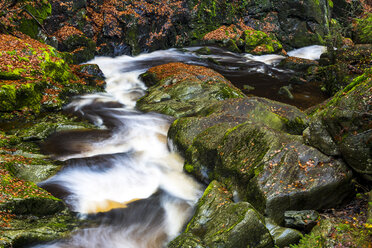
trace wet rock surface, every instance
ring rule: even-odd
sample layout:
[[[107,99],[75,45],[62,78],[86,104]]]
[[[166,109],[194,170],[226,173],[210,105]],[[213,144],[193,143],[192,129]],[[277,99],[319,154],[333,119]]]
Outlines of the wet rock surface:
[[[170,243],[167,247],[185,247],[186,243],[190,247],[245,247],[249,246],[256,247],[272,247],[274,244],[269,231],[266,229],[263,218],[249,203],[245,202],[233,203],[231,194],[216,181],[212,181],[199,201],[193,218],[189,223],[184,233]]]
[[[141,110],[146,112],[153,111],[177,117],[193,115],[200,111],[203,108],[213,102],[219,101],[230,98],[244,97],[244,95],[240,90],[236,88],[220,74],[210,69],[200,66],[188,65],[181,63],[171,63],[165,65],[154,67],[141,76],[147,85],[152,85],[149,90],[147,95],[141,98],[137,103],[137,107]]]
[[[307,142],[313,146],[316,147],[326,154],[333,155],[341,155],[347,163],[350,166],[368,180],[371,180],[371,151],[369,139],[371,133],[370,124],[371,120],[370,116],[371,96],[371,70],[367,69],[364,74],[354,79],[352,83],[339,92],[326,103],[312,114],[310,121],[309,128],[304,132],[304,136]]]
[[[235,193],[235,198],[249,203],[262,214],[272,219],[272,223],[284,224],[292,210],[303,211],[309,209],[320,210],[340,205],[352,192],[352,171],[341,158],[329,156],[335,154],[324,153],[311,146],[305,144],[302,134],[305,129],[305,137],[312,124],[308,127],[308,116],[294,107],[262,98],[251,97],[221,100],[191,114],[195,116],[178,118],[172,125],[169,131],[168,136],[176,147],[185,157],[184,170],[206,183],[217,180],[228,186],[227,190]],[[198,236],[198,232],[187,232],[187,231],[172,242],[170,247],[180,247],[186,244],[196,247],[208,247],[203,238]],[[356,85],[363,88],[354,95],[360,96],[362,92],[368,92],[364,86],[366,77],[348,88],[346,92]],[[295,242],[302,236],[298,233],[283,230],[288,236],[289,242]],[[303,226],[295,225],[287,225],[309,231],[313,225],[311,221],[306,219]],[[275,239],[278,245],[282,245],[282,241],[279,230]],[[312,114],[309,120],[314,122],[316,114]],[[327,107],[323,107],[318,111],[327,111]],[[334,103],[339,100],[332,100],[327,104]],[[338,96],[346,96],[340,92]],[[224,247],[234,247],[228,245]]]

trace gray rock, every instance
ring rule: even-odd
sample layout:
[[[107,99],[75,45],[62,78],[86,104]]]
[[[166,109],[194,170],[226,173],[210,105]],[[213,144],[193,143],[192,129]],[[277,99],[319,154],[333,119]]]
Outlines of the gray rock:
[[[372,70],[368,68],[363,75],[354,79],[352,83],[340,91],[323,106],[322,106],[311,115],[309,129],[304,134],[305,140],[311,145],[330,155],[341,155],[348,165],[368,180],[372,180],[372,148],[370,138],[372,133],[370,124],[372,120],[371,111],[371,91],[372,83],[371,78],[372,74]]]
[[[245,96],[240,90],[236,88],[220,74],[210,69],[200,66],[187,65],[182,63],[171,63],[152,68],[142,75],[143,79],[149,87],[148,93],[137,102],[137,107],[141,110],[146,112],[153,111],[177,117],[188,116],[194,115],[210,104],[219,101],[230,98],[237,98]]]
[[[242,202],[234,203],[231,199],[232,195],[215,180],[208,186],[199,202],[193,218],[188,225],[184,233],[170,243],[168,247],[214,247],[235,248],[258,247],[273,247],[274,244],[270,234],[264,224],[263,218],[248,202]],[[192,246],[183,246],[187,243]],[[190,233],[192,238],[190,241]]]
[[[314,210],[304,210],[300,211],[286,211],[284,214],[284,218],[285,226],[302,230],[309,231],[315,226],[318,220],[319,216],[318,212]]]
[[[272,221],[270,219],[266,218],[265,220],[266,226],[272,236],[274,240],[274,242],[277,247],[288,247],[289,245],[298,243],[299,240],[303,237],[302,233],[297,230],[289,228],[282,227],[277,225]]]

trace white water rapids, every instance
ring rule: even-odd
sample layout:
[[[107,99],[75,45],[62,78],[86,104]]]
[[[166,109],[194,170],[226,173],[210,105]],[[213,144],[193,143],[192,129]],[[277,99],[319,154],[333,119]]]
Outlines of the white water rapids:
[[[54,176],[40,185],[63,199],[73,211],[78,212],[82,218],[98,219],[98,224],[75,231],[71,238],[35,247],[42,247],[137,248],[162,247],[179,233],[192,214],[194,205],[202,193],[202,186],[189,176],[183,173],[183,160],[174,150],[167,138],[166,134],[173,118],[153,113],[142,113],[134,109],[136,100],[145,94],[146,87],[138,76],[152,66],[178,61],[202,65],[207,63],[194,53],[196,47],[184,52],[173,49],[140,55],[136,57],[122,56],[115,58],[99,57],[90,62],[98,65],[105,75],[107,84],[106,93],[82,96],[74,99],[65,109],[91,121],[101,129],[95,130],[70,131],[55,134],[47,143],[51,155],[55,158],[66,162],[66,166]],[[243,60],[240,63],[260,62],[253,68],[261,68],[264,64],[270,65],[281,60],[284,56],[274,55],[264,56],[238,55],[228,52],[224,55],[219,55],[221,60]],[[313,55],[311,48],[309,53]]]

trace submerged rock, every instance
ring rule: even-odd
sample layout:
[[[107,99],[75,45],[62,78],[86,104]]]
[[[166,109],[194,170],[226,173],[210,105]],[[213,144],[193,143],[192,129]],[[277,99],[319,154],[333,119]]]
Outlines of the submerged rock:
[[[205,107],[212,103],[226,99],[243,97],[244,95],[240,90],[236,88],[220,74],[210,69],[200,66],[189,65],[181,63],[171,63],[150,68],[142,77],[147,86],[152,86],[148,89],[148,93],[137,102],[137,108],[146,112],[153,111],[177,117],[188,116],[194,115]]]
[[[172,248],[181,247],[207,247],[241,248],[250,247],[273,247],[274,245],[271,235],[265,226],[263,217],[247,202],[241,202],[235,203],[231,200],[232,196],[219,182],[213,181],[208,187],[199,201],[196,211],[192,220],[188,224],[184,233],[171,242],[168,246]]]

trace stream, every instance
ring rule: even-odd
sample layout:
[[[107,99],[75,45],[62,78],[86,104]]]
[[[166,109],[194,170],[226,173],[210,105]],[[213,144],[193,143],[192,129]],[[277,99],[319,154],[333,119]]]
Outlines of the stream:
[[[201,55],[195,52],[201,47],[181,49],[172,49],[143,54],[136,57],[122,56],[114,58],[98,57],[88,63],[98,64],[107,79],[106,93],[87,95],[74,98],[65,110],[88,120],[95,124],[99,129],[60,132],[51,136],[44,145],[44,149],[52,158],[66,162],[64,167],[54,176],[39,184],[55,196],[63,199],[71,210],[78,213],[79,217],[91,224],[74,232],[70,238],[35,247],[101,247],[149,248],[162,247],[178,235],[193,213],[193,209],[197,201],[201,196],[205,187],[183,172],[183,159],[176,151],[167,137],[168,129],[174,118],[154,113],[142,113],[135,109],[136,100],[145,94],[146,88],[138,76],[151,67],[171,62],[182,62],[190,64],[207,66],[221,73],[235,85],[243,90],[245,84],[254,87],[250,94],[266,97],[271,99],[284,101],[278,93],[280,87],[288,84],[288,80],[294,72],[276,68],[275,65],[285,57],[278,55],[253,56],[248,54],[237,54],[211,46],[212,55]],[[286,101],[303,109],[320,102],[325,99],[317,85],[302,85],[293,89],[295,98]],[[293,51],[291,55],[306,58],[318,59],[324,48],[317,46]]]

